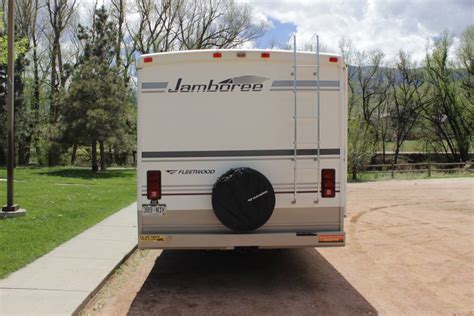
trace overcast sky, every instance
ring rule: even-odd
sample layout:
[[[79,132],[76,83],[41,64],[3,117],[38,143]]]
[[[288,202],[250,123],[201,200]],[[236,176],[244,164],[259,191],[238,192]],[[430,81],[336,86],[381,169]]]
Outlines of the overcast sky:
[[[425,56],[427,44],[433,42],[445,29],[454,36],[454,43],[467,26],[474,23],[474,0],[233,0],[247,4],[252,8],[255,20],[262,21],[269,27],[264,36],[251,46],[261,48],[269,48],[271,42],[277,42],[282,46],[289,42],[292,33],[297,32],[298,41],[300,45],[309,42],[315,33],[319,34],[322,43],[332,52],[338,52],[338,42],[343,37],[348,38],[356,49],[365,51],[380,50],[386,54],[389,59],[394,58],[400,49],[407,51],[417,60],[421,61]],[[90,12],[92,5],[96,0],[78,0],[82,18],[91,16]],[[108,0],[97,0],[100,5]]]
[[[283,43],[287,42],[293,32],[297,31],[299,43],[308,42],[315,32],[319,34],[322,42],[333,50],[337,50],[339,40],[343,36],[351,40],[353,46],[360,50],[381,50],[390,58],[395,56],[400,48],[410,52],[415,59],[420,60],[424,57],[428,41],[436,38],[443,30],[447,30],[455,36],[459,36],[466,27],[474,22],[474,0],[413,0],[409,1],[395,0],[353,0],[349,1],[311,0],[237,0],[249,4],[253,9],[256,18],[264,21],[271,27],[257,45],[261,48],[267,48],[271,40]]]

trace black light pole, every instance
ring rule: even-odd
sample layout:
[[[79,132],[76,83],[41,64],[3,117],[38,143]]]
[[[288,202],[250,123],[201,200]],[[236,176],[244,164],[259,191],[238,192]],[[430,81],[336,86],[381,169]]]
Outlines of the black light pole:
[[[0,218],[15,217],[26,215],[26,210],[18,208],[20,206],[14,203],[14,162],[15,158],[14,153],[14,76],[14,0],[8,0],[8,15],[7,19],[8,33],[7,35],[8,39],[8,60],[7,83],[7,151],[7,205],[5,205],[0,213]]]

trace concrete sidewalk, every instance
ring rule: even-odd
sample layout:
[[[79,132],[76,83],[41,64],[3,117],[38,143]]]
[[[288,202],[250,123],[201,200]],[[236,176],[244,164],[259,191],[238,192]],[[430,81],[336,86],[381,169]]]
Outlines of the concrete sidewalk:
[[[136,202],[111,216],[53,250],[0,282],[0,315],[72,315],[98,287],[109,274],[137,244],[137,223]]]

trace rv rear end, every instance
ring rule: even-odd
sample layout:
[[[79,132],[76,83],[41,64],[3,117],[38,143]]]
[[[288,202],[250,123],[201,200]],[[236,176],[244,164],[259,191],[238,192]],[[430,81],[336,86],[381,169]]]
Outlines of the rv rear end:
[[[346,137],[347,68],[339,55],[319,54],[319,68],[316,54],[304,52],[245,50],[201,50],[143,55],[137,60],[138,76],[138,151],[137,168],[138,244],[140,248],[181,249],[232,249],[236,247],[279,248],[325,246],[342,246],[346,243],[343,224],[346,202]]]

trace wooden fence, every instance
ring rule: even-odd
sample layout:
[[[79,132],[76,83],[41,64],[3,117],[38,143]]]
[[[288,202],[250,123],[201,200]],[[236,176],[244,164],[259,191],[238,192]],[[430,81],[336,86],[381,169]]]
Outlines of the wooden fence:
[[[430,178],[433,172],[474,172],[474,163],[472,162],[439,163],[435,162],[426,162],[424,163],[415,163],[389,164],[384,164],[368,165],[364,166],[363,173],[390,173],[392,178],[394,178],[396,173],[401,173],[426,172]]]

